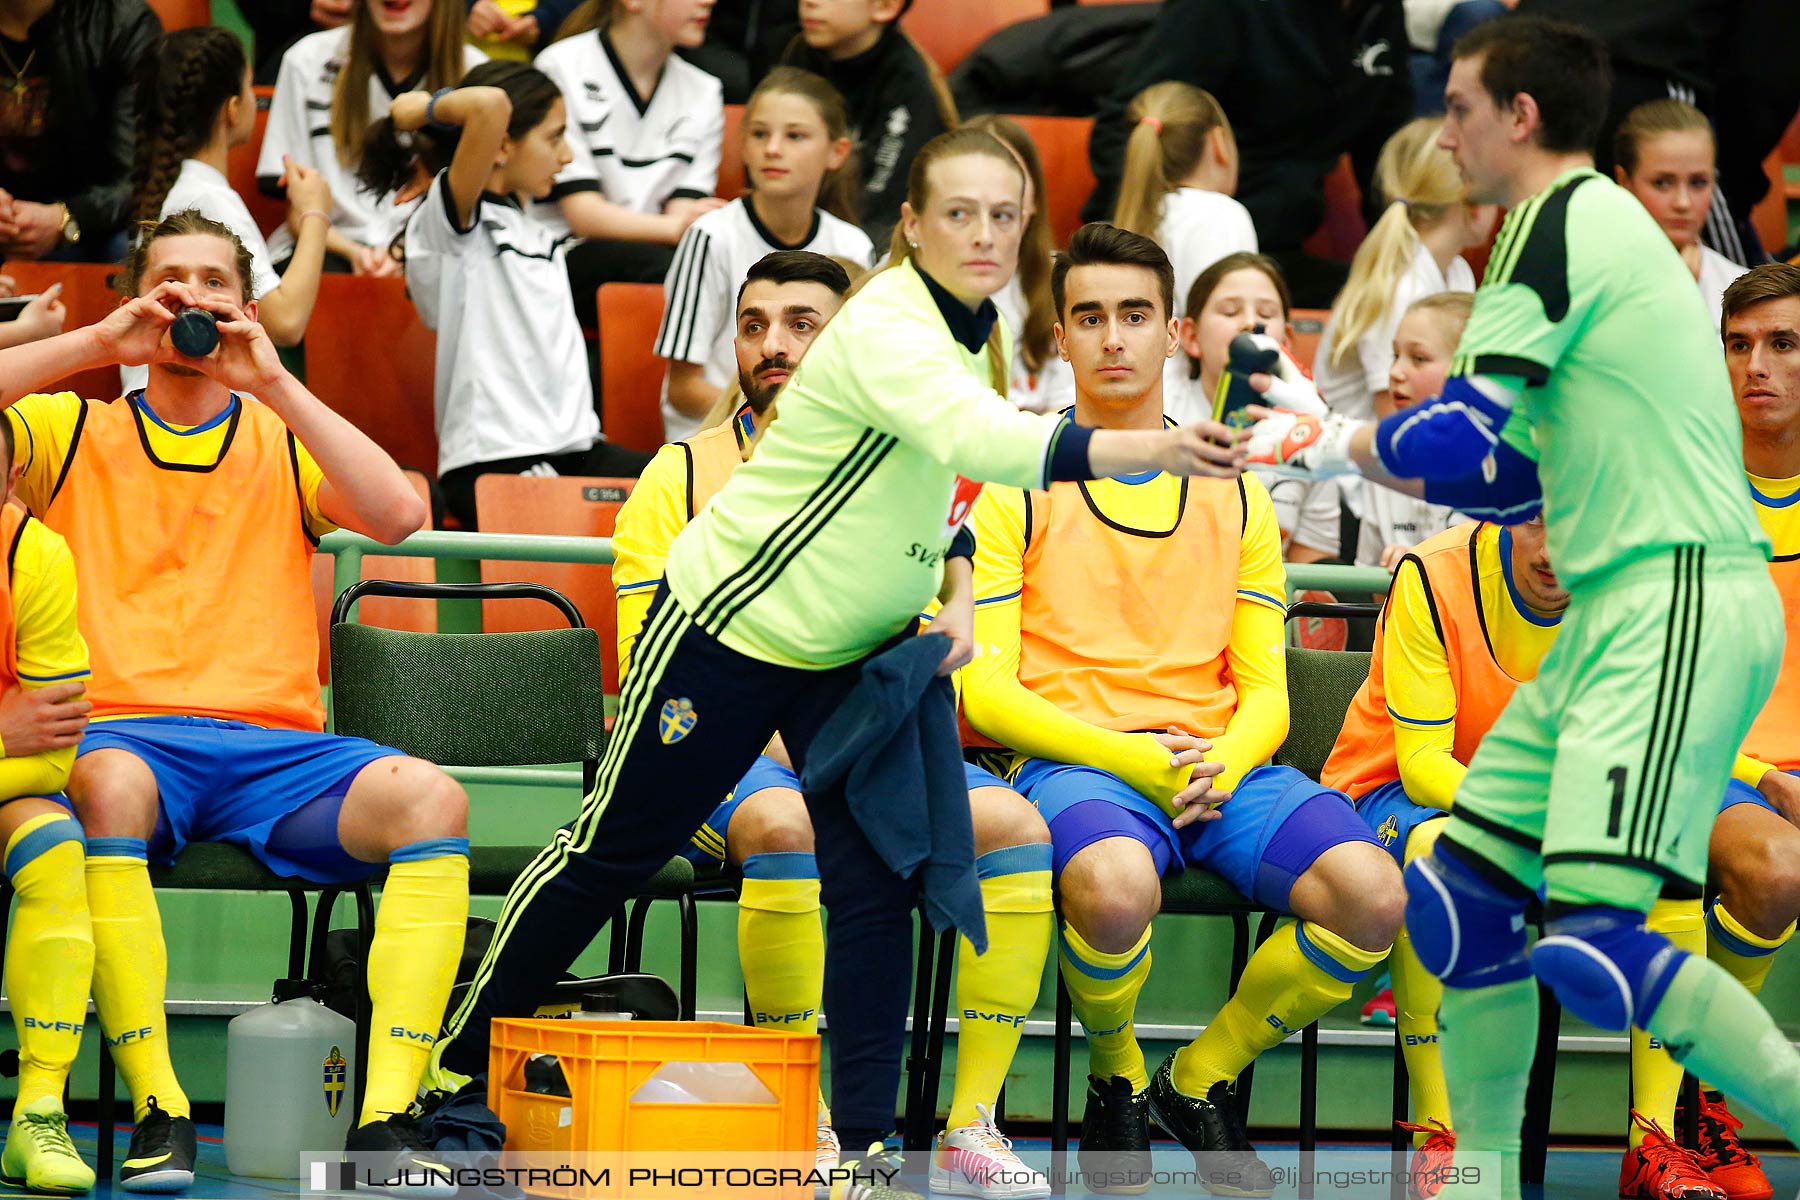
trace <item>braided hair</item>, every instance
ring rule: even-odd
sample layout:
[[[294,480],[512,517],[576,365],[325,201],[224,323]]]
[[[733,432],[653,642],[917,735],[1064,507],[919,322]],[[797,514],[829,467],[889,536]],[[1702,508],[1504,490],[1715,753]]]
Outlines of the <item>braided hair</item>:
[[[140,116],[133,172],[135,200],[134,218],[140,222],[155,222],[184,162],[209,141],[221,109],[242,91],[247,62],[239,37],[218,26],[182,28],[160,37],[147,57],[138,82],[138,109]]]

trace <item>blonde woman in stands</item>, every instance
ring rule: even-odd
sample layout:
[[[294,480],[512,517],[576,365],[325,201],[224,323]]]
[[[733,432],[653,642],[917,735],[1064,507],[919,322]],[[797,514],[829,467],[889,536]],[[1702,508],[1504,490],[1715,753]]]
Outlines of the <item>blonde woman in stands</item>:
[[[326,235],[326,270],[377,276],[400,274],[400,264],[390,251],[413,206],[397,204],[394,194],[373,195],[359,188],[354,176],[371,124],[385,116],[394,98],[413,89],[431,92],[458,83],[466,71],[486,59],[463,39],[465,11],[461,0],[356,0],[347,24],[303,37],[283,54],[257,164],[258,188],[279,197],[287,159],[320,173],[331,188],[330,228]],[[295,253],[296,240],[285,226],[270,235],[269,250],[274,263],[286,263]]]
[[[1026,225],[1021,242],[1018,269],[1009,285],[993,298],[1014,340],[1011,398],[1021,407],[1036,412],[1062,411],[1076,401],[1072,366],[1058,353],[1053,332],[1056,316],[1050,285],[1054,246],[1049,221],[1045,173],[1035,142],[1018,123],[1003,115],[990,114],[973,117],[965,125],[989,133],[1012,151],[1026,177],[1025,211]]]
[[[1706,116],[1684,100],[1660,99],[1632,108],[1614,134],[1615,172],[1619,183],[1634,194],[1674,244],[1706,299],[1714,327],[1720,324],[1723,292],[1746,269],[1701,243],[1699,236],[1713,202],[1716,151],[1712,128]]]
[[[725,203],[715,196],[723,139],[723,92],[719,80],[675,55],[677,48],[693,49],[703,44],[711,0],[586,0],[564,21],[556,41],[539,55],[535,64],[560,86],[568,115],[571,161],[557,176],[553,190],[533,206],[536,217],[556,233],[582,239],[568,251],[568,280],[582,325],[595,324],[596,290],[604,282],[662,282],[670,267],[677,242],[696,219]]]
[[[1436,147],[1442,118],[1419,118],[1392,134],[1379,155],[1373,179],[1389,205],[1358,249],[1347,282],[1334,303],[1314,358],[1313,373],[1321,394],[1333,410],[1361,420],[1374,414],[1379,395],[1387,389],[1396,327],[1408,306],[1416,299],[1443,291],[1474,292],[1476,278],[1461,252],[1482,245],[1494,229],[1497,207],[1465,203],[1466,188],[1450,153]]]
[[[1231,127],[1219,103],[1209,92],[1190,84],[1170,80],[1147,87],[1134,98],[1125,115],[1131,131],[1127,139],[1114,225],[1156,239],[1169,256],[1175,271],[1175,294],[1179,305],[1202,271],[1227,254],[1258,251],[1257,233],[1247,209],[1233,198],[1238,179],[1238,151]]]
[[[807,250],[869,266],[874,250],[869,238],[856,224],[861,186],[842,96],[822,78],[797,68],[779,66],[758,85],[746,104],[740,137],[751,192],[697,219],[683,235],[664,283],[664,313],[654,352],[670,362],[662,408],[666,440],[681,441],[696,432],[724,389],[736,378],[734,301],[751,267],[773,251]]]
[[[474,68],[458,88],[403,94],[370,132],[358,178],[375,192],[395,191],[423,175],[432,181],[403,232],[407,289],[426,324],[438,331],[434,387],[440,479],[448,507],[466,528],[476,529],[475,480],[485,474],[637,476],[651,456],[608,444],[599,434],[583,336],[565,287],[565,239],[536,220],[525,204],[549,193],[559,170],[569,162],[562,94],[550,77],[526,64],[489,61]]]
[[[1259,329],[1285,346],[1289,346],[1291,295],[1277,264],[1266,255],[1238,251],[1221,258],[1201,272],[1185,298],[1185,313],[1179,324],[1180,353],[1175,356],[1176,371],[1165,371],[1164,413],[1184,426],[1210,418],[1231,342],[1238,334]],[[1334,480],[1316,481],[1287,478],[1268,471],[1256,471],[1274,502],[1286,560],[1301,563],[1340,558],[1342,491]]]
[[[134,167],[135,221],[147,226],[177,212],[192,209],[230,229],[249,250],[253,269],[252,294],[259,298],[258,320],[277,346],[294,346],[301,340],[316,300],[334,198],[322,174],[288,159],[284,165],[289,204],[287,226],[298,247],[282,273],[276,274],[266,242],[243,200],[232,188],[225,172],[231,148],[246,144],[254,134],[255,101],[248,61],[238,36],[216,25],[180,29],[159,37],[140,77],[139,126]],[[122,389],[128,393],[146,386],[147,366],[121,367]]]
[[[801,35],[786,49],[783,62],[815,72],[830,81],[846,98],[854,140],[860,150],[864,193],[861,223],[877,246],[886,245],[906,195],[910,164],[920,148],[938,134],[958,126],[958,114],[941,71],[899,24],[914,0],[800,0]],[[926,0],[937,5],[948,0]]]

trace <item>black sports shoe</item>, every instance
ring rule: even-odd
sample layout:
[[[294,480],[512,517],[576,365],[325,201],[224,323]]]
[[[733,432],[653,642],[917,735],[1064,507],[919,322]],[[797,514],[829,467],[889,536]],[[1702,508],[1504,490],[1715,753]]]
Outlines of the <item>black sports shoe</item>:
[[[1127,1078],[1116,1076],[1104,1081],[1090,1074],[1078,1149],[1078,1163],[1088,1191],[1100,1194],[1140,1194],[1147,1191],[1151,1182],[1151,1155],[1149,1137],[1149,1111],[1147,1094],[1135,1092]]]
[[[122,1190],[137,1193],[173,1193],[187,1190],[193,1185],[196,1156],[195,1130],[191,1118],[171,1116],[159,1107],[155,1097],[148,1098],[148,1112],[134,1130],[126,1157],[120,1165],[119,1180]]]
[[[384,1119],[357,1126],[346,1137],[345,1152],[353,1157],[360,1186],[375,1188],[388,1195],[430,1199],[454,1196],[458,1190],[449,1164],[439,1159],[425,1142],[413,1118],[405,1114],[395,1114]],[[369,1175],[379,1176],[376,1182],[365,1182]],[[385,1186],[378,1180],[392,1180]]]
[[[1214,1195],[1241,1197],[1271,1197],[1275,1180],[1268,1166],[1258,1157],[1239,1120],[1232,1088],[1223,1081],[1216,1082],[1203,1100],[1179,1092],[1172,1083],[1173,1055],[1168,1056],[1153,1077],[1147,1093],[1152,1120],[1194,1153],[1202,1187]]]

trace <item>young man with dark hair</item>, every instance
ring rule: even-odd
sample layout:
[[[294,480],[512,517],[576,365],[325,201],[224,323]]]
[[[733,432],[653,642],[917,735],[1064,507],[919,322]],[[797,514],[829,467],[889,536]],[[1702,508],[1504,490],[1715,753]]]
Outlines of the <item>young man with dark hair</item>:
[[[18,496],[29,510],[65,539],[87,578],[77,612],[92,648],[94,719],[80,745],[68,791],[87,836],[86,885],[94,943],[93,991],[100,1022],[133,1100],[137,1126],[119,1176],[124,1191],[173,1192],[192,1185],[196,1134],[171,1062],[164,1013],[166,953],[147,862],[173,860],[190,840],[239,844],[275,873],[323,883],[352,882],[387,868],[368,967],[373,1016],[362,1110],[347,1149],[391,1154],[403,1169],[430,1161],[408,1114],[455,975],[467,914],[466,795],[437,767],[368,741],[324,733],[310,567],[319,537],[340,525],[397,543],[425,521],[425,506],[390,457],[286,372],[256,317],[241,242],[224,226],[188,209],[147,229],[125,260],[121,306],[96,325],[0,353],[0,397],[21,454]],[[96,366],[150,364],[149,386],[110,404],[30,391],[35,385]],[[201,308],[217,319],[218,346],[202,358],[180,354],[167,338],[178,310]]]
[[[1644,1028],[1685,1065],[1800,1137],[1800,1058],[1755,999],[1722,968],[1644,928],[1658,896],[1697,898],[1705,885],[1708,838],[1737,748],[1775,681],[1783,637],[1781,607],[1763,564],[1769,544],[1739,483],[1742,438],[1730,406],[1730,384],[1703,301],[1669,240],[1629,194],[1593,170],[1590,144],[1604,108],[1607,70],[1599,42],[1575,26],[1513,17],[1481,27],[1457,48],[1440,143],[1455,155],[1475,202],[1504,203],[1509,210],[1442,395],[1375,424],[1278,411],[1257,427],[1251,459],[1318,477],[1356,468],[1379,480],[1423,479],[1426,499],[1507,523],[1544,510],[1551,556],[1572,598],[1556,648],[1535,679],[1520,686],[1475,755],[1434,853],[1408,865],[1408,926],[1422,962],[1445,982],[1440,1035],[1461,1148],[1503,1152],[1505,1198],[1518,1196],[1519,1121],[1530,1063],[1518,1054],[1536,1024],[1540,980],[1578,1017],[1606,1029]],[[1528,950],[1522,915],[1541,883],[1547,888],[1546,936]]]
[[[987,771],[967,764],[965,768],[975,840],[976,865],[990,937],[987,953],[977,954],[967,938],[959,938],[957,1066],[947,1130],[939,1135],[931,1169],[934,1186],[985,1200],[1032,1200],[1050,1195],[1047,1180],[1019,1160],[995,1124],[994,1109],[1038,990],[1053,927],[1048,832],[1031,805]],[[758,260],[738,293],[735,342],[742,402],[729,419],[663,448],[645,471],[617,519],[613,578],[618,595],[621,674],[625,674],[673,541],[750,454],[778,392],[850,288],[845,269],[829,257],[808,251],[778,251]],[[826,947],[820,916],[821,887],[813,830],[794,767],[779,735],[694,835],[686,855],[698,863],[725,864],[741,875],[737,945],[754,1024],[794,1032],[817,1031]],[[840,1146],[824,1103],[820,1105],[815,1164],[822,1173],[838,1165]]]
[[[1401,919],[1400,873],[1344,796],[1286,767],[1264,766],[1289,728],[1283,630],[1285,581],[1274,506],[1258,480],[1185,480],[1155,471],[1038,491],[988,486],[975,505],[976,641],[988,650],[963,671],[969,740],[991,751],[981,759],[1037,805],[1047,823],[1061,900],[1062,972],[1087,1035],[1091,1066],[1080,1152],[1089,1190],[1140,1191],[1146,1186],[1152,1119],[1195,1153],[1204,1185],[1219,1195],[1267,1196],[1275,1183],[1238,1121],[1234,1082],[1256,1057],[1349,997],[1354,983],[1385,958]],[[1176,348],[1170,262],[1154,241],[1107,224],[1079,229],[1052,272],[1059,351],[1075,368],[1075,423],[1113,429],[1162,429],[1163,367]],[[1160,903],[1160,878],[1204,865],[1269,907],[1296,915],[1253,955],[1236,992],[1198,1038],[1149,1075],[1132,1026],[1136,1000],[1150,967],[1150,927]]]

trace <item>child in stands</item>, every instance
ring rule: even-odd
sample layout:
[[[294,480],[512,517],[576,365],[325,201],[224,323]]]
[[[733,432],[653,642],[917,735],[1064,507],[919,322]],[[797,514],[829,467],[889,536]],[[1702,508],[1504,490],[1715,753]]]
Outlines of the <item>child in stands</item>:
[[[670,363],[663,406],[665,437],[675,442],[691,436],[736,374],[734,302],[751,266],[778,250],[808,250],[869,266],[874,249],[856,223],[861,184],[842,96],[822,78],[797,68],[779,67],[756,88],[746,105],[741,132],[743,157],[752,191],[696,220],[683,235],[664,285],[665,309],[654,349]]]
[[[1014,348],[1010,397],[1021,407],[1038,412],[1060,411],[1074,403],[1074,375],[1069,363],[1057,352],[1054,334],[1056,315],[1050,285],[1054,249],[1049,220],[1045,174],[1035,141],[1018,123],[1003,115],[985,114],[967,121],[967,126],[988,132],[1014,153],[1026,177],[1026,224],[1021,243],[1018,272],[994,299],[1012,335]]]
[[[1258,251],[1257,234],[1248,211],[1233,198],[1238,176],[1238,151],[1232,129],[1216,99],[1209,92],[1187,83],[1168,81],[1150,86],[1136,96],[1125,115],[1130,126],[1114,223],[1119,227],[1155,238],[1169,256],[1175,271],[1175,294],[1179,304],[1201,272],[1228,253]]]
[[[1441,393],[1459,337],[1472,309],[1472,292],[1440,292],[1412,302],[1395,332],[1388,386],[1375,396],[1375,413],[1381,418]],[[1434,504],[1370,480],[1354,480],[1342,485],[1360,519],[1355,563],[1392,570],[1412,547],[1462,519],[1450,507]]]
[[[1260,329],[1286,347],[1289,340],[1290,293],[1275,261],[1257,253],[1238,252],[1224,256],[1203,271],[1189,290],[1179,329],[1178,371],[1165,373],[1164,413],[1184,425],[1209,418],[1232,338],[1241,333]],[[1323,485],[1258,471],[1274,502],[1286,561],[1305,563],[1340,557],[1340,488],[1328,480]],[[1176,390],[1166,386],[1170,373],[1179,378]]]
[[[372,129],[359,177],[373,190],[397,190],[422,166],[432,178],[427,193],[405,228],[406,274],[410,293],[424,320],[439,332],[435,391],[440,479],[448,506],[466,528],[476,528],[475,479],[487,473],[637,476],[650,456],[613,446],[600,437],[582,335],[563,283],[565,241],[527,213],[524,201],[548,195],[557,172],[569,162],[562,95],[550,77],[528,65],[490,61],[470,71],[463,86],[429,96],[415,91],[396,98],[389,115]]]
[[[1688,102],[1661,98],[1635,107],[1614,134],[1615,174],[1619,183],[1632,193],[1669,237],[1702,291],[1715,327],[1719,324],[1723,292],[1746,269],[1700,242],[1700,233],[1713,204],[1716,150],[1712,128],[1706,116]]]
[[[137,221],[150,224],[176,212],[193,209],[229,228],[250,251],[253,265],[251,285],[259,300],[258,318],[277,345],[293,346],[301,340],[316,299],[333,204],[331,189],[321,174],[290,159],[283,162],[289,201],[288,225],[296,246],[284,273],[277,275],[259,227],[225,175],[230,149],[247,143],[254,134],[255,104],[248,61],[238,36],[218,26],[179,29],[158,39],[140,82],[139,107],[140,119],[134,173]],[[120,371],[126,393],[145,386],[149,369],[131,365]]]
[[[711,6],[710,0],[586,0],[564,21],[556,42],[540,55],[536,65],[561,88],[570,126],[570,161],[557,175],[553,189],[533,207],[533,214],[554,232],[582,239],[568,253],[568,277],[580,323],[591,328],[596,319],[595,292],[602,282],[661,282],[670,267],[676,243],[698,217],[724,204],[714,196],[723,139],[723,100],[719,80],[673,54],[677,48],[693,49],[702,43]]]
[[[395,96],[417,89],[431,92],[456,83],[485,56],[464,43],[461,0],[407,0],[403,5],[357,0],[348,24],[304,36],[283,55],[257,165],[258,186],[279,196],[285,158],[321,174],[331,189],[324,269],[376,276],[400,274],[400,263],[389,251],[412,209],[389,194],[374,195],[360,189],[353,175],[372,122],[385,116]],[[296,250],[295,238],[284,227],[271,234],[269,252],[276,264],[290,261]]]
[[[1413,300],[1444,291],[1474,292],[1475,275],[1460,253],[1486,243],[1499,212],[1495,206],[1467,204],[1465,185],[1450,154],[1437,146],[1442,119],[1422,118],[1405,125],[1386,142],[1377,163],[1374,181],[1389,205],[1355,255],[1348,280],[1334,303],[1315,356],[1314,373],[1321,394],[1333,410],[1361,419],[1374,413],[1387,386],[1396,326]]]
[[[877,245],[886,245],[905,198],[910,162],[927,140],[959,124],[955,104],[939,69],[898,24],[913,0],[801,0],[801,35],[787,50],[784,61],[824,76],[847,98],[854,140],[861,149],[864,193],[861,223]]]

